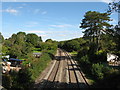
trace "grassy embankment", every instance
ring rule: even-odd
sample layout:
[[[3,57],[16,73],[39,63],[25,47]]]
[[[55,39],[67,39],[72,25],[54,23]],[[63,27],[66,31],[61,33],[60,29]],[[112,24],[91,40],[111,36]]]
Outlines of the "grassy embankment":
[[[32,75],[31,76],[31,77],[34,81],[40,74],[48,65],[51,60],[54,59],[54,55],[55,55],[57,49],[53,49],[55,50],[51,50],[39,51],[33,51],[36,52],[40,52],[43,54],[39,57],[41,58],[36,58],[32,56],[30,57],[29,58],[28,62],[26,63],[30,63],[30,65],[29,69]]]

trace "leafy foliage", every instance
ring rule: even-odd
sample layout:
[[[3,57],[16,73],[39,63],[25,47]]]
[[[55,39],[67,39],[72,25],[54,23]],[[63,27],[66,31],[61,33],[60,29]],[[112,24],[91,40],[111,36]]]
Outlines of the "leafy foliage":
[[[102,73],[103,65],[98,63],[97,64],[93,64],[92,67],[91,72],[92,70],[92,75],[99,80],[102,79],[103,79],[103,75],[105,74]]]
[[[7,80],[8,81],[3,81],[3,86],[8,89],[11,88],[13,89],[16,88],[24,90],[31,88],[33,83],[35,80],[45,68],[47,66],[51,59],[54,59],[54,54],[56,53],[57,47],[57,42],[53,41],[52,42],[46,41],[48,42],[42,42],[42,41],[41,37],[39,37],[35,34],[27,34],[27,36],[25,32],[18,32],[17,34],[13,34],[9,39],[4,40],[3,44],[3,48],[2,50],[5,54],[9,54],[11,58],[25,59],[25,60],[22,64],[22,69],[18,72],[11,72],[8,74],[3,75],[3,80]],[[33,55],[33,53],[35,50],[42,53],[41,57],[39,58],[35,58]]]
[[[84,37],[91,39],[89,40],[97,44],[97,49],[99,49],[99,43],[101,38],[101,34],[102,34],[106,33],[110,31],[109,28],[112,26],[107,22],[110,21],[111,21],[108,13],[102,13],[94,11],[90,11],[86,12],[86,14],[84,16],[84,20],[83,18],[80,28],[85,29],[84,33]]]

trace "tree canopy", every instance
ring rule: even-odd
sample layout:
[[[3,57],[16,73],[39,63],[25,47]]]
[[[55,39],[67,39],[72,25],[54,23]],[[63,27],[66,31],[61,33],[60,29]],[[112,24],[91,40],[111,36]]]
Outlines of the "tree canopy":
[[[84,33],[84,37],[89,38],[91,42],[93,42],[97,44],[98,45],[101,38],[102,33],[103,34],[105,34],[111,31],[109,30],[112,25],[111,25],[107,22],[111,21],[110,17],[108,16],[111,14],[106,13],[102,13],[94,11],[89,11],[85,13],[87,14],[84,15],[84,20],[83,18],[80,28],[84,29],[86,31],[82,32]]]

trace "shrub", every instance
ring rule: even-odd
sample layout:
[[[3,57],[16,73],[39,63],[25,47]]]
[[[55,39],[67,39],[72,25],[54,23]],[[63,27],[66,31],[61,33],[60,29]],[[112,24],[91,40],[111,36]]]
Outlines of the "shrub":
[[[85,64],[86,65],[90,64],[89,58],[86,54],[85,56],[81,57],[79,61],[81,64]]]
[[[77,57],[80,58],[88,54],[89,47],[85,46],[87,47],[82,47],[79,52],[78,51]]]
[[[98,63],[96,64],[92,64],[91,72],[92,74],[95,78],[95,79],[99,80],[103,79],[104,75],[102,72],[103,66],[104,65]]]

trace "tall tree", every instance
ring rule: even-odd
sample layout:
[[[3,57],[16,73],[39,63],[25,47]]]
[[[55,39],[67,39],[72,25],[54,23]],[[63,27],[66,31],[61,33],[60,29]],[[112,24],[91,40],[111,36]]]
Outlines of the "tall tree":
[[[80,28],[84,29],[86,30],[82,33],[84,33],[84,37],[86,37],[90,38],[90,40],[94,42],[98,45],[99,44],[100,36],[100,35],[109,31],[106,31],[110,29],[109,28],[113,25],[111,25],[107,22],[112,20],[110,19],[109,15],[111,14],[106,13],[102,13],[94,11],[90,11],[86,12],[86,14],[84,16],[84,20],[83,18]]]
[[[18,40],[16,42],[19,44],[24,44],[26,38],[24,37],[26,37],[26,33],[24,32],[18,32],[17,35],[16,39]]]
[[[118,12],[118,25],[115,26],[115,29],[118,31],[116,31],[120,36],[120,1],[118,0],[118,2],[115,2],[115,0],[113,2],[109,3],[108,7],[110,8],[107,10],[107,13],[111,13],[110,14],[114,12]]]
[[[26,37],[26,42],[30,43],[34,46],[36,46],[40,41],[40,39],[36,34],[30,33],[31,34],[27,34]]]
[[[54,41],[52,39],[48,39],[44,42],[48,42],[52,43]]]

